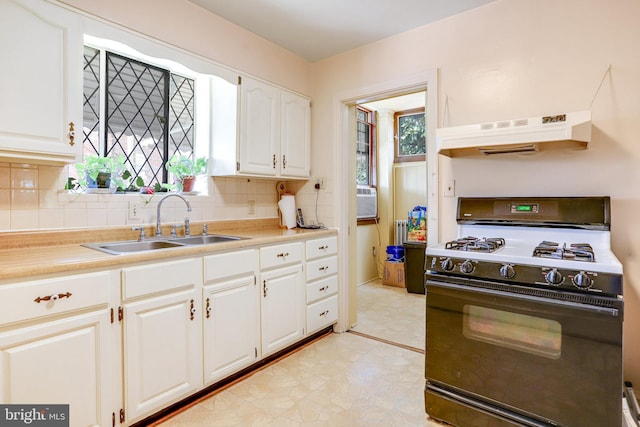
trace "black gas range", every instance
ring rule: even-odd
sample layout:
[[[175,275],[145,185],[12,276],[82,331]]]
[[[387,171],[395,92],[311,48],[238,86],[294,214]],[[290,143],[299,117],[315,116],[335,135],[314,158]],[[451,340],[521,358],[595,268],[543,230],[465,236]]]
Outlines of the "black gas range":
[[[490,425],[568,425],[583,426],[620,425],[621,413],[623,289],[622,284],[622,267],[610,248],[610,201],[608,197],[459,198],[457,214],[458,239],[426,248],[427,345],[425,406],[431,417],[456,425],[472,425],[485,417]]]

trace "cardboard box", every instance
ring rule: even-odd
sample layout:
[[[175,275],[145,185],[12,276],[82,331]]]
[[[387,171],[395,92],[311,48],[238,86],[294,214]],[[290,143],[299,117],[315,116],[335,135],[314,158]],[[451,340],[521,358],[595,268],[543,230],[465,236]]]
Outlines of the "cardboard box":
[[[404,262],[394,262],[386,260],[384,262],[383,275],[382,284],[387,285],[405,288],[405,275]]]

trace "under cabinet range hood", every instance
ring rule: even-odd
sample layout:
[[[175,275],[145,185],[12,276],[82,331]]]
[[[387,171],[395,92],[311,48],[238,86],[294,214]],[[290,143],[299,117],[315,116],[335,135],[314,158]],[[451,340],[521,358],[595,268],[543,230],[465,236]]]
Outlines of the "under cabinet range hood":
[[[518,119],[436,129],[436,141],[438,153],[451,157],[469,156],[482,154],[487,155],[518,153],[533,153],[557,149],[585,149],[591,138],[591,111],[586,111],[547,116]]]

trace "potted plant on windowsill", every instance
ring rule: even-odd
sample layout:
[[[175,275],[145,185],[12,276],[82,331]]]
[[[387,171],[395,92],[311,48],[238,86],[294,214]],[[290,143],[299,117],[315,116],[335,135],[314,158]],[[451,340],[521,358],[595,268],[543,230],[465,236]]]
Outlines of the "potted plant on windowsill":
[[[95,155],[90,155],[85,157],[83,162],[75,165],[78,172],[78,181],[81,186],[85,188],[87,193],[112,193],[119,189],[125,189],[128,185],[123,178],[123,174],[126,170],[124,163],[124,156],[120,155],[115,157],[102,157]]]
[[[166,169],[172,174],[176,181],[176,186],[178,191],[187,192],[193,191],[193,186],[195,183],[195,177],[198,175],[205,174],[207,170],[207,159],[204,157],[193,159],[189,156],[175,154],[166,164]]]

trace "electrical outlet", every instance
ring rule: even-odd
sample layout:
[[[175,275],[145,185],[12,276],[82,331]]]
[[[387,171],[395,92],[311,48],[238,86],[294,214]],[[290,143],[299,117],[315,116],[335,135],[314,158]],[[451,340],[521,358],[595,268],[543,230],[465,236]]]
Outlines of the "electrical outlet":
[[[248,203],[248,214],[255,214],[256,212],[256,204],[255,200],[249,200]]]
[[[128,205],[129,211],[129,219],[133,220],[134,219],[141,219],[142,215],[141,206],[136,202],[130,201]]]
[[[325,189],[326,187],[326,178],[324,177],[318,177],[316,182],[320,190],[321,189]]]

